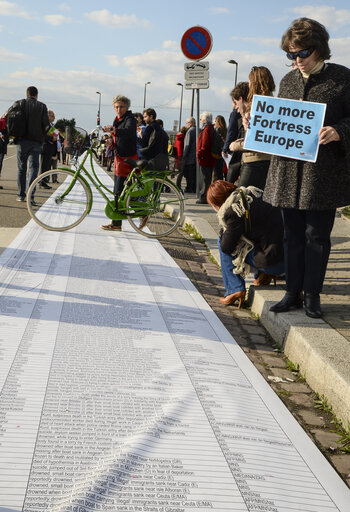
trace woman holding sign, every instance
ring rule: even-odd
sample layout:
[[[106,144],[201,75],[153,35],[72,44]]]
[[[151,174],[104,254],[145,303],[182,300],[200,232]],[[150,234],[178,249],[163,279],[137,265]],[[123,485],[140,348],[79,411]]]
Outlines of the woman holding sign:
[[[340,65],[325,63],[330,57],[329,34],[323,25],[313,19],[301,18],[294,21],[282,37],[281,47],[295,67],[281,81],[278,97],[326,104],[324,125],[318,134],[320,146],[316,162],[305,161],[277,156],[272,157],[263,199],[274,206],[281,207],[284,225],[284,242],[287,292],[281,301],[270,308],[273,312],[278,313],[300,308],[304,305],[306,314],[310,317],[317,318],[322,316],[320,298],[331,246],[330,236],[334,222],[336,208],[350,204],[350,69]]]

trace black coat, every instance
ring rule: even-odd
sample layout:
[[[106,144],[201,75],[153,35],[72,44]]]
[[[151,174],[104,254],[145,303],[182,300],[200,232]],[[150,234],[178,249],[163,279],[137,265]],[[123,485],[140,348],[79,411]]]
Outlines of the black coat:
[[[43,144],[45,134],[46,134],[50,127],[50,122],[48,117],[48,113],[46,105],[33,97],[30,97],[25,100],[26,128],[27,126],[26,134],[23,138],[36,141]]]
[[[279,96],[284,98],[318,102],[327,104],[324,125],[334,127],[340,137],[340,141],[320,146],[316,163],[295,160],[277,156],[272,157],[263,198],[274,206],[304,210],[321,210],[332,209],[350,204],[350,70],[346,67],[334,64],[327,64],[321,72],[310,76],[305,84],[299,70],[293,70],[283,78],[280,85]]]
[[[280,210],[262,201],[261,199],[262,191],[254,187],[242,187],[248,200],[250,201],[251,230],[246,231],[245,218],[243,214],[239,215],[234,209],[237,202],[242,207],[242,202],[238,193],[238,189],[232,193],[218,211],[218,217],[219,223],[222,229],[221,236],[221,248],[224,253],[230,254],[234,253],[242,235],[252,241],[254,245],[255,261],[256,266],[260,268],[265,268],[274,265],[283,261],[283,228]],[[256,197],[256,193],[260,197]]]
[[[113,130],[115,137],[115,150],[117,155],[121,157],[130,157],[134,156],[137,151],[136,148],[136,142],[137,138],[136,135],[137,123],[131,111],[127,111],[121,120],[115,119],[113,125]]]

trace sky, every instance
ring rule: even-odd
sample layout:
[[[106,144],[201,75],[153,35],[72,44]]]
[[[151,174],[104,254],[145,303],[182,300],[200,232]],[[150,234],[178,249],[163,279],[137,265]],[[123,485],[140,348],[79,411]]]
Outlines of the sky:
[[[234,85],[236,65],[227,63],[231,59],[237,62],[238,81],[247,80],[252,65],[265,65],[272,71],[277,87],[282,76],[288,72],[288,61],[280,48],[281,36],[293,19],[304,16],[313,18],[324,24],[330,33],[331,61],[350,67],[350,8],[347,0],[326,1],[252,0],[245,3],[240,0],[132,0],[128,2],[115,0],[73,0],[69,2],[25,1],[0,1],[0,116],[15,100],[25,97],[25,89],[32,84],[39,89],[39,99],[55,112],[57,118],[75,118],[77,125],[89,131],[96,126],[98,107],[101,98],[101,124],[110,124],[114,117],[111,98],[120,93],[130,98],[132,111],[143,111],[145,83],[150,82],[146,87],[146,107],[152,107],[163,120],[166,129],[173,129],[174,122],[179,120],[182,88],[178,83],[184,84],[184,64],[191,61],[181,51],[181,38],[189,28],[200,25],[208,30],[212,37],[212,49],[204,60],[209,62],[209,88],[200,90],[200,111],[210,111],[214,116],[221,114],[228,120],[231,109],[230,92]],[[190,113],[192,92],[184,87],[181,126]]]

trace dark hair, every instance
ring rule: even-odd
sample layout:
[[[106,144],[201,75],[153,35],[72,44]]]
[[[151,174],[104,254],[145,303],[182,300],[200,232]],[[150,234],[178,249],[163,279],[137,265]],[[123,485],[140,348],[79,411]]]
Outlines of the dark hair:
[[[157,121],[159,125],[163,128],[164,125],[163,120],[159,119],[155,120]]]
[[[231,92],[230,95],[233,100],[237,100],[242,97],[246,102],[248,96],[249,90],[249,83],[247,82],[239,82]]]
[[[155,121],[157,116],[155,110],[151,108],[148,108],[144,110],[143,113],[144,114],[149,115],[147,116],[152,116]]]
[[[253,66],[249,74],[249,91],[247,99],[247,109],[250,109],[253,97],[254,94],[266,96],[271,96],[275,88],[275,83],[272,75],[269,69],[264,66]]]
[[[227,127],[225,119],[222,115],[217,115],[215,119],[215,120],[217,123],[219,130],[220,135],[224,138],[222,139],[226,139],[227,131]]]
[[[220,208],[226,200],[237,188],[237,186],[227,181],[219,180],[215,180],[209,187],[207,193],[207,201],[210,205],[215,207]]]
[[[31,97],[37,97],[38,95],[38,89],[34,86],[29,86],[26,91],[26,94],[28,98]]]
[[[285,52],[289,52],[289,48],[291,44],[301,48],[301,49],[314,48],[316,53],[320,60],[325,60],[330,59],[331,55],[329,45],[329,34],[325,26],[315,20],[304,17],[303,18],[299,18],[293,21],[282,37],[281,43],[281,47]]]

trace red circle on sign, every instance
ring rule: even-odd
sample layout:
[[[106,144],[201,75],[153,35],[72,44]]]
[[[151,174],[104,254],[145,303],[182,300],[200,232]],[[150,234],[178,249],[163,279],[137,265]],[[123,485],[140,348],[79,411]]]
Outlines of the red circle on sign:
[[[187,30],[183,35],[181,41],[181,47],[182,51],[187,58],[194,60],[200,60],[204,58],[208,55],[211,50],[212,46],[212,37],[210,33],[206,28],[199,26],[194,26]]]

